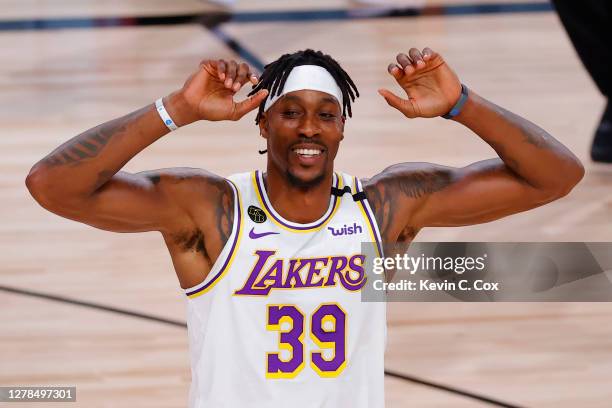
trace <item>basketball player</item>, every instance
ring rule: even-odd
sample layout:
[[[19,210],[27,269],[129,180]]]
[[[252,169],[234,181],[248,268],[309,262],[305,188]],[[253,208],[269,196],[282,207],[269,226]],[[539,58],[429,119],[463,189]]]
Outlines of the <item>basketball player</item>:
[[[310,50],[287,54],[267,65],[259,81],[246,64],[222,60],[204,61],[179,91],[139,110],[86,131],[58,147],[33,167],[25,182],[33,196],[45,208],[64,217],[114,232],[160,231],[170,252],[179,281],[187,296],[192,376],[191,407],[383,407],[384,399],[385,303],[360,302],[360,290],[366,284],[360,242],[410,242],[422,227],[467,225],[490,221],[548,203],[567,194],[583,175],[583,167],[570,151],[541,128],[468,90],[440,55],[430,49],[411,49],[408,54],[400,53],[387,70],[408,95],[406,100],[386,90],[379,91],[387,103],[409,118],[444,116],[465,125],[500,155],[459,169],[428,163],[399,163],[364,181],[334,169],[334,159],[343,138],[344,123],[358,92],[352,80],[332,57]],[[258,107],[256,121],[267,144],[267,169],[224,178],[201,169],[173,168],[130,174],[119,170],[134,156],[172,130],[199,120],[237,120]],[[248,99],[235,103],[233,95],[249,82],[255,86]],[[405,138],[407,148],[416,140]]]

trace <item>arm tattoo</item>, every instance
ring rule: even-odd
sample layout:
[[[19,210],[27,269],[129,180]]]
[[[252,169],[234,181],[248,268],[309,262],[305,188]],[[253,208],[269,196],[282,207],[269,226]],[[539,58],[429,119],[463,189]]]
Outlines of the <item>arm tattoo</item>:
[[[550,134],[538,126],[528,120],[495,104],[490,103],[497,114],[518,128],[523,136],[524,141],[538,148],[548,147],[549,148],[553,148],[556,141]]]
[[[400,204],[405,199],[419,199],[444,189],[453,182],[451,169],[433,167],[427,170],[419,169],[412,169],[407,165],[401,164],[390,167],[382,172],[379,179],[372,182],[365,189],[368,200],[373,210],[382,235],[383,241],[390,241],[392,237],[389,237],[390,227],[399,222],[403,225],[399,238],[404,239],[413,238],[417,231],[413,226],[406,226],[408,220],[395,220],[399,216]]]
[[[387,233],[390,220],[390,217],[392,202],[387,194],[385,194],[385,186],[381,184],[382,185],[367,184],[364,188],[368,202],[374,213],[375,218],[380,231],[381,237],[386,242]]]
[[[234,217],[234,202],[233,189],[229,186],[227,181],[221,179],[217,185],[221,192],[220,203],[216,207],[216,221],[217,219],[216,227],[222,243],[225,244],[229,238],[232,229]]]
[[[50,166],[73,165],[77,165],[84,160],[97,157],[100,153],[113,137],[123,134],[133,119],[142,113],[143,109],[139,110],[122,117],[100,125],[81,134],[73,138],[60,146],[47,156],[43,161]]]
[[[442,190],[451,183],[451,175],[450,170],[434,169],[429,171],[415,171],[409,172],[400,177],[393,178],[390,184],[391,188],[400,191],[406,196],[412,198],[418,198]]]
[[[229,186],[228,182],[221,178],[216,177],[207,180],[212,191],[208,192],[206,198],[214,208],[215,220],[214,230],[212,229],[205,235],[200,227],[193,230],[184,230],[173,235],[174,242],[185,252],[189,251],[199,253],[207,259],[212,265],[219,254],[210,253],[211,248],[207,247],[206,242],[220,242],[219,253],[223,248],[231,235],[234,217],[234,200],[233,189]],[[150,175],[146,176],[155,183],[159,182],[159,175]],[[180,179],[190,178],[190,175],[186,175]]]
[[[550,143],[552,138],[548,133],[539,127],[528,121],[518,121],[517,124],[523,135],[525,141],[539,148],[546,147],[551,147]]]

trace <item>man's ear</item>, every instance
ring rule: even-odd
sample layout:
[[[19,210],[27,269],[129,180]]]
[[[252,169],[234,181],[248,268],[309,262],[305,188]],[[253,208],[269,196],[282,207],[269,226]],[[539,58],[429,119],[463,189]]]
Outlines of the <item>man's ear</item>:
[[[259,120],[259,124],[260,134],[264,139],[268,139],[268,129],[267,112],[262,112],[262,113]]]
[[[344,138],[344,128],[346,120],[346,116],[342,115],[341,118],[341,135],[342,133],[341,140],[345,139]]]

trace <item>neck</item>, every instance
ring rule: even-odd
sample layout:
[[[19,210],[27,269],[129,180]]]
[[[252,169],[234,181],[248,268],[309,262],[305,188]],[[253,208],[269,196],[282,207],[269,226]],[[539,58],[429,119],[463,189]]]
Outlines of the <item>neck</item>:
[[[298,223],[308,223],[313,222],[321,218],[328,209],[329,205],[333,180],[333,172],[329,172],[321,183],[314,186],[305,188],[297,186],[291,182],[286,175],[280,173],[270,165],[263,177],[267,194],[272,205],[276,211],[284,218],[290,221]]]

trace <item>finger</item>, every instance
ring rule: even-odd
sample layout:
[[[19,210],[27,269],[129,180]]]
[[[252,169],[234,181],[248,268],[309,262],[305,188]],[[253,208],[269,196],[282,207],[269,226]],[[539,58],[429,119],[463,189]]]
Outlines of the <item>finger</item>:
[[[232,85],[235,80],[237,71],[237,64],[234,60],[230,60],[228,64],[227,71],[227,73],[225,83],[225,87],[231,89]]]
[[[414,112],[412,106],[408,100],[403,99],[396,95],[392,92],[386,89],[379,89],[378,92],[386,101],[389,105],[395,108],[401,112],[405,115],[409,117],[414,117]]]
[[[398,80],[402,77],[403,73],[403,70],[396,64],[392,63],[388,65],[388,71],[394,78]]]
[[[386,89],[379,89],[378,92],[386,101],[389,105],[401,111],[403,108],[403,104],[404,104],[403,100],[392,92]]]
[[[227,66],[226,62],[223,59],[219,59],[217,63],[217,72],[218,70],[219,79],[223,81],[225,79],[226,75]]]
[[[259,79],[255,73],[249,73],[248,78],[249,76],[249,80],[253,85],[257,85],[257,84],[259,81]]]
[[[431,48],[427,47],[426,46],[423,50],[423,57],[425,61],[431,60],[432,59],[437,55]]]
[[[233,86],[233,90],[236,92],[243,86],[246,81],[247,83],[247,74],[248,76],[250,70],[248,65],[246,63],[242,63],[238,66],[238,70],[235,82]]]
[[[423,68],[426,65],[423,59],[423,57],[420,51],[416,48],[411,48],[409,51],[409,55],[411,59],[413,62],[413,66],[417,69]]]
[[[257,108],[265,99],[268,94],[268,89],[260,89],[257,93],[246,99],[235,104],[234,107],[234,111],[232,115],[232,120],[238,120],[246,114],[251,111]]]
[[[205,59],[201,61],[199,65],[199,69],[202,70],[206,71],[210,76],[219,78],[218,61],[210,60]]]
[[[403,71],[408,75],[412,74],[414,72],[414,68],[412,66],[412,62],[408,56],[404,53],[399,53],[396,58],[398,62],[401,66]]]
[[[412,61],[410,59],[405,53],[399,53],[398,55],[397,53],[396,59],[398,63],[402,68],[403,69],[407,66],[411,64]]]

